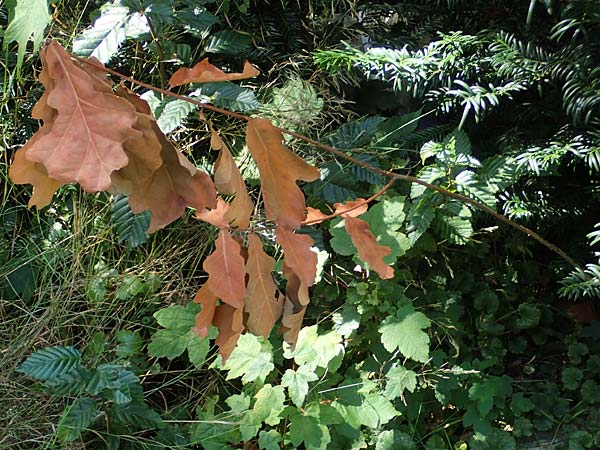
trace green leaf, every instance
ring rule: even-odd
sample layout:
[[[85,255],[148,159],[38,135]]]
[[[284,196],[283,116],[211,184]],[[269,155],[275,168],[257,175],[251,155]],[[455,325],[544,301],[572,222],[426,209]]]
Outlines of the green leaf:
[[[384,395],[387,399],[392,400],[402,395],[405,389],[413,393],[417,384],[417,375],[413,370],[409,370],[402,366],[396,366],[398,367],[393,367],[387,372],[386,377],[387,382]]]
[[[285,395],[283,386],[276,386],[274,387],[269,384],[265,384],[258,392],[255,396],[256,400],[253,409],[253,411],[257,420],[262,421],[269,425],[277,425],[281,419],[280,415],[284,408]]]
[[[510,408],[514,415],[518,416],[522,414],[533,410],[535,407],[534,403],[529,399],[524,397],[523,393],[518,392],[512,396],[511,401]]]
[[[260,450],[281,450],[280,444],[282,437],[279,432],[275,430],[263,431],[265,430],[261,431],[260,430],[258,442]]]
[[[541,311],[537,306],[525,303],[523,303],[518,306],[517,310],[518,316],[515,322],[515,327],[519,330],[529,329],[537,326],[540,320],[541,316]]]
[[[81,365],[81,353],[73,347],[54,346],[44,348],[35,352],[24,361],[16,370],[18,372],[33,378],[40,380],[51,380],[64,375],[70,372]]]
[[[281,380],[281,385],[288,388],[289,395],[294,404],[299,408],[301,408],[308,393],[309,389],[309,382],[315,381],[319,378],[308,365],[301,365],[297,370],[287,369]]]
[[[312,416],[303,415],[299,413],[295,413],[290,416],[289,438],[294,447],[298,448],[302,442],[307,450],[325,450],[331,439],[328,428],[319,423],[318,419]]]
[[[139,429],[147,429],[160,428],[163,423],[161,416],[154,410],[143,403],[134,402],[126,404],[116,404],[110,409],[109,416],[113,421]]]
[[[380,433],[377,438],[375,450],[416,450],[416,444],[412,438],[406,433],[395,430],[387,430]]]
[[[339,355],[343,353],[342,337],[335,331],[331,331],[322,335],[318,335],[317,325],[301,328],[296,345],[292,352],[290,345],[284,342],[284,357],[288,359],[294,359],[298,365],[306,364],[314,369],[317,366],[327,368],[329,362]]]
[[[469,449],[476,450],[515,450],[517,446],[515,440],[509,433],[495,429],[490,432],[485,434],[477,432],[469,439]]]
[[[401,413],[394,408],[392,403],[383,396],[377,393],[370,393],[364,396],[359,396],[360,402],[358,405],[354,399],[353,404],[346,404],[336,401],[332,405],[340,414],[344,418],[344,422],[350,426],[356,428],[361,424],[371,428],[376,429],[386,424]]]
[[[386,317],[378,331],[382,334],[381,341],[387,351],[393,353],[397,348],[406,357],[421,362],[426,362],[429,356],[429,336],[422,330],[430,327],[430,321],[423,313],[415,311],[411,305],[405,305],[398,310],[395,316]]]
[[[44,36],[44,31],[51,20],[51,16],[48,9],[48,0],[16,0],[16,6],[10,12],[11,19],[4,33],[3,41],[5,51],[10,43],[16,40],[18,47],[17,69],[21,68],[29,38],[33,36],[33,52],[38,50]]]
[[[369,143],[377,131],[377,127],[386,119],[380,116],[369,116],[364,118],[346,123],[340,126],[332,136],[327,139],[329,145],[339,149],[352,149],[362,147]]]
[[[195,318],[200,310],[200,306],[195,303],[191,302],[185,307],[178,305],[171,306],[157,311],[154,316],[159,324],[165,328],[154,333],[148,346],[148,352],[151,356],[158,357],[166,357],[171,360],[181,355],[187,348],[190,361],[199,368],[204,362],[205,357],[208,352],[208,344],[207,339],[201,339],[191,330],[195,325]]]
[[[92,27],[84,31],[75,37],[73,44],[73,53],[79,56],[88,57],[92,56],[98,58],[102,63],[106,63],[117,53],[120,46],[124,42],[127,37],[127,25],[134,15],[136,16],[133,20],[138,24],[144,23],[148,33],[149,31],[145,17],[142,21],[138,13],[131,13],[129,8],[117,4],[105,3],[100,10],[100,15],[95,21]]]
[[[130,209],[127,196],[118,194],[114,199],[111,209],[112,213],[111,219],[118,235],[119,241],[125,241],[129,247],[133,248],[142,244],[148,240],[149,236],[146,232],[150,223],[151,215],[149,211],[145,211],[139,214],[134,214]]]
[[[257,100],[253,91],[247,88],[244,88],[230,82],[212,82],[208,83],[203,83],[201,87],[198,91],[201,95],[209,97],[210,102],[219,107],[241,112],[246,112],[255,110],[261,107],[261,103]]]
[[[248,49],[251,46],[252,42],[250,35],[232,30],[229,29],[220,31],[211,35],[207,41],[204,51],[208,53],[220,53],[233,55],[241,53]]]
[[[162,132],[166,134],[178,128],[191,113],[197,109],[197,105],[183,100],[170,98],[162,102],[160,113],[157,117],[157,123]]]
[[[71,442],[78,439],[83,431],[87,429],[98,414],[98,406],[96,401],[90,398],[84,397],[80,397],[68,408],[64,412],[57,429],[57,437],[61,443]]]
[[[224,365],[223,369],[228,370],[227,380],[242,376],[242,382],[251,382],[257,380],[263,381],[270,372],[274,369],[272,349],[271,344],[263,338],[247,333],[240,336],[236,346]]]
[[[210,349],[210,344],[208,338],[202,338],[192,331],[190,330],[187,343],[187,349],[189,361],[193,364],[196,369],[202,368],[205,362]]]
[[[576,390],[583,377],[583,373],[580,369],[573,367],[567,367],[562,370],[561,375],[561,380],[566,390]]]

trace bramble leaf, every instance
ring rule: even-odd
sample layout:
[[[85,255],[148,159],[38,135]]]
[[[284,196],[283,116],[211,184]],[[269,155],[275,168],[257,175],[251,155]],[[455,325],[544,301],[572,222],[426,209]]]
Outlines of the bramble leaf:
[[[387,351],[391,353],[398,349],[406,357],[421,362],[426,362],[429,356],[429,336],[422,330],[430,327],[430,321],[423,313],[415,311],[411,305],[406,305],[398,309],[396,315],[386,318],[379,329],[382,343]]]

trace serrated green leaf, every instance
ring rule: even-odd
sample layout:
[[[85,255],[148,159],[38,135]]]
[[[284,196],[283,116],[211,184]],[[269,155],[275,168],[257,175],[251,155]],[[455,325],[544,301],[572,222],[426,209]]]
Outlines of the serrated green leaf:
[[[391,353],[398,349],[406,357],[421,362],[426,362],[429,356],[429,336],[423,330],[430,326],[430,321],[423,313],[415,311],[411,305],[407,305],[400,308],[395,315],[389,317],[384,320],[379,330],[381,334],[381,341],[387,351]]]
[[[250,35],[229,29],[227,30],[223,30],[213,34],[208,39],[204,51],[208,53],[220,53],[233,55],[241,53],[248,49],[251,46],[252,42]]]
[[[181,329],[169,329],[159,330],[153,334],[150,342],[148,345],[148,352],[150,356],[157,357],[165,357],[171,360],[183,354],[187,348],[192,331],[179,328]]]
[[[48,388],[50,394],[63,396],[67,395],[78,396],[85,392],[88,384],[92,376],[92,372],[79,365],[66,373],[46,381],[43,385]]]
[[[21,67],[29,38],[33,36],[33,52],[38,50],[42,41],[45,30],[51,20],[51,16],[48,9],[48,0],[17,0],[13,10],[11,8],[10,15],[11,20],[4,33],[3,40],[5,50],[11,42],[16,41],[18,45],[17,64],[17,70]]]
[[[251,382],[257,380],[263,381],[270,372],[274,369],[272,349],[271,344],[263,338],[246,333],[240,336],[236,346],[224,365],[223,368],[228,371],[227,380],[242,376],[242,382]]]
[[[130,384],[139,384],[139,378],[132,372],[119,365],[113,364],[102,364],[91,372],[91,376],[86,387],[86,391],[93,395],[99,395],[105,390],[114,392],[105,393],[118,403],[129,403],[132,399],[128,388]]]
[[[328,428],[325,426],[320,424],[317,418],[296,413],[290,416],[289,438],[292,443],[297,449],[303,442],[306,450],[325,450],[331,439]]]
[[[111,218],[120,241],[125,241],[129,247],[133,248],[144,243],[148,240],[149,236],[146,232],[150,223],[151,215],[149,211],[145,211],[139,214],[134,214],[130,209],[127,196],[119,194],[115,196],[111,208],[112,214]]]
[[[96,401],[90,398],[84,397],[80,397],[68,408],[64,412],[57,429],[57,437],[61,443],[71,442],[78,439],[83,431],[87,429],[98,414],[98,406]]]
[[[494,209],[496,205],[496,200],[495,195],[485,182],[474,172],[470,170],[462,170],[455,178],[456,186],[459,193],[479,201]]]
[[[139,16],[139,13],[132,13],[129,8],[117,4],[107,3],[102,6],[100,15],[95,21],[92,27],[84,31],[75,37],[73,44],[73,53],[79,56],[88,57],[92,56],[98,58],[102,63],[106,63],[117,53],[119,48],[127,37],[127,24],[134,14]],[[137,17],[134,20],[139,23],[141,18]],[[150,32],[147,23],[146,23],[147,32]]]
[[[149,429],[162,427],[163,422],[161,416],[154,410],[143,403],[132,402],[127,404],[116,404],[110,409],[109,416],[111,419],[119,423],[128,425],[136,429]]]
[[[410,392],[414,392],[417,384],[417,375],[414,371],[409,370],[402,366],[396,366],[398,367],[393,367],[386,373],[386,385],[384,395],[388,400],[393,400],[403,394],[404,390],[408,390]]]
[[[169,99],[163,102],[160,111],[160,113],[157,118],[157,124],[163,133],[169,133],[179,127],[190,114],[197,109],[197,105],[180,99]]]
[[[565,389],[570,390],[576,390],[583,377],[583,372],[579,369],[575,367],[567,367],[562,370],[561,375],[561,380]]]
[[[421,169],[417,175],[417,178],[421,180],[430,184],[435,184],[436,181],[443,179],[446,175],[444,169],[436,165],[430,165]],[[411,186],[410,198],[415,199],[421,196],[427,191],[427,187],[417,183],[412,183]]]
[[[52,380],[68,373],[81,365],[81,353],[73,347],[54,346],[41,349],[35,352],[24,361],[16,370],[18,372],[33,378],[40,380]]]
[[[230,82],[211,82],[209,83],[203,83],[199,91],[201,95],[209,97],[211,103],[219,107],[241,112],[246,112],[255,110],[261,107],[261,103],[256,98],[253,91],[247,88],[244,88]]]
[[[406,433],[401,432],[397,430],[387,430],[380,433],[377,438],[375,450],[416,450],[417,446],[413,439]]]
[[[472,221],[471,222],[472,214],[469,208],[465,205],[454,202],[449,202],[437,209],[437,219],[435,223],[435,227],[443,238],[454,244],[463,245],[467,243],[473,234]]]
[[[260,450],[281,450],[280,444],[282,437],[276,430],[272,430],[266,431],[262,430],[264,431],[260,431],[259,436],[258,442]]]
[[[197,6],[190,6],[179,11],[176,11],[175,18],[175,22],[183,25],[186,30],[187,31],[197,37],[204,39],[206,38],[211,27],[215,24],[219,22],[219,19],[204,8]]]
[[[520,330],[529,329],[537,326],[540,320],[541,316],[541,311],[537,306],[525,303],[523,303],[518,306],[517,310],[518,316],[515,323],[516,328]]]
[[[196,316],[200,311],[200,305],[193,302],[190,302],[184,307],[180,305],[175,305],[165,308],[159,310],[153,314],[159,325],[168,329],[184,329],[189,330],[195,326],[195,320]]]
[[[336,401],[332,405],[341,415],[344,419],[344,422],[354,428],[358,428],[361,424],[371,428],[376,429],[389,422],[401,413],[395,409],[392,403],[383,396],[377,393],[370,393],[360,398],[360,404],[345,404]]]
[[[521,415],[526,412],[532,411],[535,407],[535,404],[529,399],[524,397],[523,393],[518,392],[514,394],[511,399],[510,407],[512,412],[517,416]]]
[[[309,389],[309,383],[318,379],[318,377],[308,365],[300,365],[297,370],[287,369],[281,380],[281,385],[288,388],[289,395],[293,403],[299,408],[301,408],[308,393]]]
[[[334,330],[338,332],[341,336],[346,337],[350,336],[353,332],[359,328],[361,316],[356,309],[356,306],[346,304],[338,311],[332,314],[332,318],[334,325]]]
[[[328,144],[339,149],[352,149],[362,147],[369,143],[377,131],[377,127],[386,119],[380,116],[368,116],[358,120],[345,123],[337,129],[335,133],[327,138]]]
[[[289,359],[293,358],[297,365],[307,364],[314,369],[317,366],[327,368],[329,362],[344,351],[342,343],[342,337],[335,331],[331,331],[322,335],[318,334],[316,325],[305,327],[300,330],[294,350],[292,352],[290,344],[284,343],[284,357]]]
[[[508,433],[497,429],[493,429],[488,433],[476,432],[469,440],[469,449],[478,450],[515,450],[517,446],[516,442],[512,436]]]
[[[187,349],[189,361],[193,364],[196,369],[201,369],[206,361],[206,358],[210,349],[209,338],[202,338],[195,333],[191,331],[187,342]]]
[[[255,396],[256,401],[253,408],[253,411],[257,420],[262,421],[269,425],[277,425],[281,419],[280,415],[284,408],[285,396],[283,386],[273,386],[269,384],[265,384],[258,392]]]

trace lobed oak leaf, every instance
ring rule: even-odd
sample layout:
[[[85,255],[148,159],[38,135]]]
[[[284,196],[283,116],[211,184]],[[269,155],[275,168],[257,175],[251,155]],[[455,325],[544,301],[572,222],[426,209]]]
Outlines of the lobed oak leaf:
[[[241,334],[244,330],[243,317],[243,308],[235,308],[227,304],[223,304],[216,307],[213,320],[213,325],[219,329],[219,333],[214,343],[219,347],[219,353],[222,357],[223,364],[232,353]]]
[[[232,237],[227,230],[221,229],[215,243],[215,251],[205,259],[203,266],[204,270],[210,275],[206,283],[214,294],[224,302],[236,308],[243,308],[245,292],[245,274],[244,259],[241,253],[241,247]]]
[[[172,75],[169,81],[170,86],[174,87],[185,84],[194,83],[214,82],[239,80],[258,76],[261,72],[247,61],[244,62],[243,71],[240,73],[226,73],[209,62],[208,57],[199,62],[192,68],[181,68]]]
[[[137,120],[135,108],[127,101],[114,95],[110,86],[91,75],[73,61],[64,48],[54,41],[50,41],[47,47],[40,53],[51,89],[43,101],[57,112],[50,124],[50,129],[37,140],[28,150],[26,159],[42,164],[51,178],[64,183],[78,182],[85,190],[95,192],[109,189],[111,185],[110,173],[127,165],[128,159],[122,144],[128,139],[141,133],[133,127]]]
[[[248,194],[244,181],[231,153],[218,134],[212,129],[211,140],[211,147],[220,152],[215,164],[214,177],[215,186],[220,193],[227,195],[235,195],[225,216],[228,223],[234,226],[242,228],[248,228],[254,205]]]
[[[283,312],[280,331],[283,335],[285,341],[294,347],[297,341],[299,332],[301,328],[304,315],[308,304],[310,300],[309,296],[308,287],[292,269],[284,263],[283,268],[284,275],[288,281],[286,288],[286,295],[283,308]]]
[[[37,134],[33,136],[27,144],[16,152],[12,163],[9,170],[9,176],[15,184],[31,184],[33,187],[33,194],[28,203],[29,207],[36,206],[39,210],[51,203],[53,195],[56,191],[63,183],[49,177],[41,164],[27,160],[27,150],[41,137],[42,129]]]
[[[295,233],[289,228],[284,226],[278,226],[275,231],[276,235],[276,241],[281,245],[284,255],[285,263],[291,270],[297,274],[300,279],[307,287],[313,285],[316,276],[318,257],[311,249],[315,241],[308,235]]]
[[[368,204],[365,199],[360,198],[348,201],[344,203],[334,203],[335,213],[344,217],[357,217],[365,213],[368,208]]]
[[[246,139],[249,150],[258,167],[262,186],[262,192],[267,218],[280,225],[295,229],[300,227],[306,215],[305,197],[296,182],[297,180],[314,181],[320,177],[319,171],[287,148],[282,144],[283,136],[280,130],[274,126],[266,119],[253,118],[248,121]]]
[[[195,322],[195,326],[192,330],[203,338],[207,337],[209,329],[214,317],[217,304],[217,298],[205,283],[198,291],[193,301],[201,305],[201,311],[196,315]]]
[[[361,260],[365,262],[383,279],[389,279],[394,277],[394,269],[384,262],[383,258],[392,253],[389,247],[378,244],[376,238],[370,230],[368,222],[348,215],[344,217],[345,228],[353,243],[358,251],[358,255]]]
[[[206,209],[199,211],[197,211],[194,217],[199,220],[206,222],[218,228],[229,228],[229,222],[226,217],[229,210],[231,206],[224,200],[218,197],[217,201],[217,205],[215,209]]]
[[[313,224],[317,224],[327,219],[328,216],[319,210],[311,207],[307,207],[307,212],[306,217],[303,223],[312,225]]]
[[[154,122],[153,126],[161,144],[161,158],[163,162],[159,169],[152,174],[146,183],[136,185],[129,197],[129,203],[132,210],[136,214],[147,210],[151,211],[151,221],[147,232],[151,233],[167,225],[178,218],[184,213],[186,205],[201,211],[207,208],[216,208],[216,190],[212,181],[206,173],[197,170],[186,157],[176,150],[172,143],[160,131]]]
[[[133,127],[141,133],[125,141],[123,145],[128,157],[128,164],[123,168],[111,174],[112,190],[125,195],[130,195],[141,187],[145,189],[153,174],[164,164],[161,157],[162,145],[159,135],[160,132],[147,102],[124,87],[120,86],[116,90],[117,95],[131,103],[136,108],[137,120]]]
[[[282,314],[283,300],[277,297],[277,288],[272,275],[275,263],[274,259],[264,252],[261,239],[255,234],[248,234],[248,256],[245,268],[248,278],[245,300],[245,311],[248,315],[246,321],[246,326],[251,333],[268,337],[275,323]]]

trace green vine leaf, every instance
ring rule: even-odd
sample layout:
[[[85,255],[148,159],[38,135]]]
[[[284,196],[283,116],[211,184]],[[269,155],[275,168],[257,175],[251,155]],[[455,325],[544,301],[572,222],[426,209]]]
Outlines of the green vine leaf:
[[[255,396],[256,401],[253,408],[253,412],[257,420],[273,426],[278,424],[281,419],[281,414],[284,409],[285,396],[283,386],[276,386],[274,387],[270,384],[265,384],[258,392]]]
[[[402,366],[396,366],[398,367],[393,367],[387,372],[386,377],[387,382],[385,388],[384,395],[388,400],[393,400],[403,394],[404,390],[407,390],[413,393],[417,385],[417,375],[414,371],[409,370]]]

